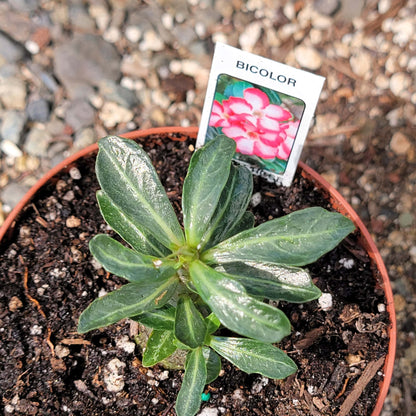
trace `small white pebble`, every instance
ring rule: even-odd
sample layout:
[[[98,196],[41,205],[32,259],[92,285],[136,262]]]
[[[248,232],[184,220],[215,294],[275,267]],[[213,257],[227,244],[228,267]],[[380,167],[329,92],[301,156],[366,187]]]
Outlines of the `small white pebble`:
[[[81,224],[81,220],[78,218],[74,216],[71,216],[67,218],[66,222],[66,226],[69,228],[75,228],[80,226]]]
[[[29,40],[25,42],[25,46],[29,53],[30,52],[32,54],[38,54],[40,50],[39,45],[35,42],[31,40]]]
[[[107,405],[111,403],[111,399],[106,397],[102,397],[102,401],[104,405]]]
[[[163,381],[164,380],[168,379],[169,377],[169,371],[166,370],[162,372],[159,377],[159,380]]]
[[[233,392],[232,397],[232,399],[238,402],[242,401],[244,400],[244,396],[243,393],[241,389],[237,389]]]
[[[269,383],[269,379],[265,377],[262,377],[254,383],[253,384],[251,391],[252,394],[256,394],[260,393],[264,386],[265,386]]]
[[[100,290],[98,294],[98,297],[102,297],[106,295],[107,293],[107,291],[103,288],[101,289]]]
[[[386,311],[386,307],[385,304],[381,303],[377,305],[378,312],[380,312],[381,313]]]
[[[137,26],[128,26],[126,29],[125,33],[126,37],[129,41],[133,43],[137,43],[140,39],[142,35],[142,33],[139,27]]]
[[[116,344],[117,348],[119,348],[130,354],[134,352],[135,350],[135,343],[130,341],[128,336],[123,336],[121,339],[117,340]]]
[[[262,193],[258,192],[252,195],[251,201],[251,205],[254,207],[255,207],[260,204],[262,199],[261,194]]]
[[[78,180],[82,178],[82,176],[78,168],[74,167],[69,170],[69,174],[73,180]]]
[[[218,416],[218,411],[220,411],[216,408],[205,407],[198,415],[199,416]]]
[[[343,258],[339,260],[339,263],[346,269],[352,269],[355,263],[354,259],[351,259]]]
[[[36,324],[32,326],[30,330],[30,334],[33,335],[41,335],[42,333],[42,327],[38,325],[37,326]]]
[[[153,398],[151,401],[153,405],[155,405],[160,401],[156,398]]]
[[[57,357],[59,358],[63,358],[69,355],[70,353],[70,352],[69,348],[60,344],[58,344],[55,348],[55,352]]]
[[[330,293],[323,293],[319,299],[318,298],[318,302],[323,311],[327,311],[331,309],[333,305],[332,296]]]
[[[107,391],[117,393],[123,390],[125,384],[124,382],[124,378],[123,374],[120,374],[126,366],[125,362],[121,362],[118,358],[114,358],[109,362],[107,366],[104,370],[104,382],[106,386]]]

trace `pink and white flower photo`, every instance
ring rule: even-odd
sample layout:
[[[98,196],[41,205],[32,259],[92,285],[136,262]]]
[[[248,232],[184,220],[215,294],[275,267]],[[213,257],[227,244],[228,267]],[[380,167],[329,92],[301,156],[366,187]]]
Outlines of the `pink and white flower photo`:
[[[273,170],[278,172],[284,170],[292,149],[300,121],[291,111],[289,107],[275,91],[268,91],[251,84],[222,74],[219,79],[210,117],[209,126],[217,131],[235,140],[239,154],[253,157],[257,160],[261,160],[270,168],[271,163],[275,165]],[[285,101],[288,102],[287,95]]]

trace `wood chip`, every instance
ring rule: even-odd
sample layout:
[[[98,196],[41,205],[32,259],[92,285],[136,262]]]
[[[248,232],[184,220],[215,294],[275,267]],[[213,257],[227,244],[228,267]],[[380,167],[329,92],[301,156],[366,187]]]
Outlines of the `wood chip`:
[[[314,344],[325,332],[325,327],[321,327],[315,328],[305,334],[305,336],[295,344],[295,348],[298,350],[302,350],[307,348]]]
[[[82,339],[74,338],[69,338],[71,339],[65,338],[60,341],[60,343],[67,345],[90,345],[91,343],[90,341]]]
[[[385,357],[382,357],[376,361],[373,361],[369,363],[355,385],[353,389],[349,394],[341,406],[339,412],[336,416],[347,416],[367,385],[373,378],[384,363]]]

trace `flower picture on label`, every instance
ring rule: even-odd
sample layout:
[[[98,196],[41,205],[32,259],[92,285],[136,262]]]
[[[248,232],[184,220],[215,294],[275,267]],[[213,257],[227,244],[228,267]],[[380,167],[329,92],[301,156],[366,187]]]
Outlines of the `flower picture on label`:
[[[218,78],[207,131],[207,141],[219,134],[223,134],[236,141],[237,149],[236,159],[261,169],[265,169],[271,172],[279,174],[285,172],[288,160],[291,153],[305,105],[302,100],[222,73]]]

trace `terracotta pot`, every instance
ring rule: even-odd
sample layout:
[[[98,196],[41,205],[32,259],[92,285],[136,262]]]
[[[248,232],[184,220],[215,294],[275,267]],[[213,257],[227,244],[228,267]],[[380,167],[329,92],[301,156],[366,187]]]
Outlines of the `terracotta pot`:
[[[380,392],[372,416],[378,416],[381,412],[390,385],[394,363],[396,347],[396,321],[392,291],[387,271],[380,254],[369,232],[357,214],[346,200],[341,196],[337,190],[315,171],[300,161],[299,165],[302,171],[302,175],[313,182],[331,201],[334,208],[351,219],[361,234],[361,243],[366,250],[373,263],[377,285],[383,289],[387,302],[387,310],[390,320],[390,326],[388,330],[389,340],[389,346],[383,369],[384,378],[380,385]],[[17,220],[24,207],[32,200],[37,192],[54,176],[61,171],[68,171],[77,160],[98,151],[98,144],[93,144],[69,157],[54,167],[33,186],[11,212],[0,229],[0,246],[5,245],[14,231]],[[185,128],[179,127],[164,127],[131,132],[121,135],[124,137],[134,139],[147,136],[155,135],[169,136],[172,140],[183,141],[189,137],[196,138],[198,129],[194,127]]]

